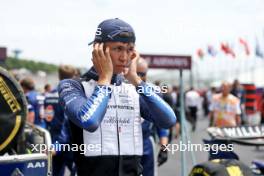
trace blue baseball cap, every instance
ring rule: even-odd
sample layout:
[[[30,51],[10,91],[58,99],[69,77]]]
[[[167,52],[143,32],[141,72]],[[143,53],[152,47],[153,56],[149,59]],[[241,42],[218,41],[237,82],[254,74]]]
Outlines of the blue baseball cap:
[[[135,38],[135,33],[133,29],[129,24],[122,20],[117,18],[113,18],[115,19],[109,19],[105,20],[98,25],[96,32],[94,41],[91,42],[87,45],[90,45],[94,43],[108,42],[112,41],[113,42],[120,42],[131,43],[135,43],[136,37]]]

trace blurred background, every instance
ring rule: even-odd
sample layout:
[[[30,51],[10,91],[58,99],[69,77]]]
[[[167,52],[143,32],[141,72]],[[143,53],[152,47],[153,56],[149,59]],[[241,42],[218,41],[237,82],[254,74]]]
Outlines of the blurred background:
[[[192,71],[184,73],[184,81],[188,84],[192,73],[193,85],[200,88],[204,88],[213,84],[218,84],[223,80],[231,81],[238,79],[244,83],[254,83],[258,86],[264,86],[264,80],[262,79],[264,62],[264,1],[257,0],[212,1],[208,0],[196,1],[191,0],[183,1],[178,0],[172,1],[146,1],[132,0],[124,1],[88,0],[44,1],[38,2],[31,0],[20,1],[19,0],[1,1],[0,14],[0,47],[6,48],[7,56],[5,61],[1,60],[1,64],[11,69],[16,69],[16,73],[23,74],[32,73],[39,78],[38,86],[40,90],[49,79],[52,83],[57,76],[52,74],[56,72],[55,67],[60,64],[70,64],[86,70],[91,66],[91,46],[86,45],[94,38],[96,28],[99,22],[105,19],[118,17],[127,21],[134,27],[137,38],[137,50],[144,54],[187,55],[192,56]],[[148,78],[152,81],[159,79],[170,84],[178,84],[178,71],[156,70],[150,70]],[[32,62],[20,64],[23,60],[56,64],[43,67],[42,63],[38,67]]]

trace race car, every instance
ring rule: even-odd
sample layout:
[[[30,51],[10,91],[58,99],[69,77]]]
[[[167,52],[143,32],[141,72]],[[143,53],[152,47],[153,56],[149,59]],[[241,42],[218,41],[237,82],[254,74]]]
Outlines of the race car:
[[[212,152],[213,147],[209,152],[209,161],[204,162],[196,164],[193,168],[189,175],[190,176],[237,176],[235,175],[243,176],[264,175],[264,161],[254,160],[251,166],[248,166],[243,163],[244,162],[239,160],[239,156],[232,150],[221,150],[216,154]],[[221,128],[217,127],[210,127],[206,130],[211,137],[211,140],[204,140],[204,143],[216,147],[216,145],[222,147],[222,149],[231,144],[234,143],[241,145],[250,146],[264,146],[264,125],[253,126],[249,126],[243,125],[244,126],[230,127],[225,127]]]

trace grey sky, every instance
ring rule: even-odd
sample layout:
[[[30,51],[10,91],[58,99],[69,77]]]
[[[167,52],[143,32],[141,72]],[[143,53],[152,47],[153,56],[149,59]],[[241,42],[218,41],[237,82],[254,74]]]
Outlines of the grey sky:
[[[13,49],[18,48],[24,51],[20,57],[32,58],[54,63],[63,63],[72,64],[78,66],[90,66],[91,48],[86,44],[93,39],[97,25],[104,19],[118,17],[128,22],[134,27],[137,37],[137,47],[140,52],[145,53],[180,54],[194,54],[197,48],[206,46],[208,43],[216,45],[223,41],[235,41],[239,37],[244,37],[252,42],[256,35],[260,35],[264,27],[264,0],[198,0],[144,0],[107,0],[58,0],[54,1],[48,0],[43,1],[29,0],[0,0],[0,46],[7,46],[10,54]]]

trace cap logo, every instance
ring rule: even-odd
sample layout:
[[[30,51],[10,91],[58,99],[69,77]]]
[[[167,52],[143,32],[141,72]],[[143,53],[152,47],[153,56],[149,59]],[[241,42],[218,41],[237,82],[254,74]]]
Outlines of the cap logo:
[[[100,35],[98,36],[102,35],[102,29],[101,28],[97,28],[96,32],[96,36],[97,36]]]

